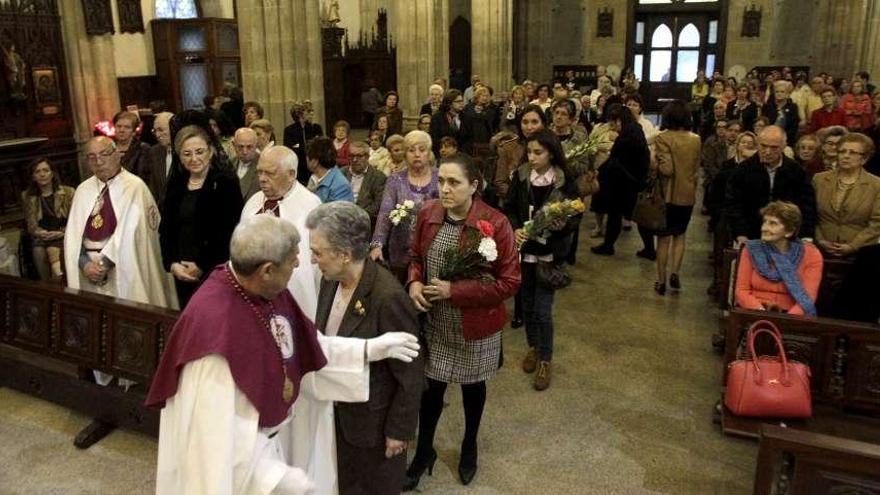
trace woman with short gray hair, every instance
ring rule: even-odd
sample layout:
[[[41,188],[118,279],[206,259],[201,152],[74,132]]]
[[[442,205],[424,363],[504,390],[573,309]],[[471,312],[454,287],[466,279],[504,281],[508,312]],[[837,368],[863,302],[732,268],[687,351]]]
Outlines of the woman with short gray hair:
[[[419,326],[414,307],[394,275],[367,257],[370,237],[370,218],[364,210],[350,202],[333,202],[320,205],[308,215],[306,224],[309,229],[312,260],[323,274],[318,300],[315,325],[327,335],[370,339],[394,330],[417,335]],[[337,403],[335,408],[339,493],[398,493],[404,479],[407,443],[415,436],[423,379],[423,361],[421,357],[410,363],[386,360],[370,363],[370,400],[365,403]]]

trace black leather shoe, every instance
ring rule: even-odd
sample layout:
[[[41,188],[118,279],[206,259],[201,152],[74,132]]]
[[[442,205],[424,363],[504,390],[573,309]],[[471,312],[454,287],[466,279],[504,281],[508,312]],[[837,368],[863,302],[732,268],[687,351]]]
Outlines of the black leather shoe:
[[[428,476],[432,475],[434,463],[436,462],[437,456],[436,451],[432,449],[429,458],[425,460],[421,460],[417,457],[415,458],[407,469],[402,489],[403,492],[412,491],[418,486],[421,477],[427,470]]]
[[[468,485],[473,479],[477,471],[477,449],[475,444],[472,448],[467,448],[463,446],[462,447],[458,471],[462,485]]]
[[[681,290],[681,285],[679,276],[675,273],[673,273],[672,275],[671,273],[669,280],[669,284],[670,288],[677,290]]]
[[[610,256],[614,255],[614,247],[608,247],[603,244],[601,245],[595,246],[591,248],[591,252],[595,254],[600,255]]]
[[[661,296],[665,295],[666,291],[666,284],[661,282],[655,282],[654,285],[654,289],[657,294]]]
[[[636,254],[637,257],[643,258],[648,260],[655,261],[656,259],[656,252],[643,249],[644,250],[639,250]]]

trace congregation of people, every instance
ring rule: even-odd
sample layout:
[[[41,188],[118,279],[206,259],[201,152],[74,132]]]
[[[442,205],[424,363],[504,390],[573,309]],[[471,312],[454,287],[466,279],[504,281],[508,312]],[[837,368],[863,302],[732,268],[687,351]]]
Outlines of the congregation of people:
[[[470,484],[478,472],[478,436],[490,381],[503,364],[502,329],[524,327],[528,349],[519,365],[538,393],[552,386],[555,294],[571,281],[567,266],[584,262],[579,248],[585,213],[553,218],[543,233],[533,231],[539,213],[566,202],[585,201],[597,220],[586,233],[595,256],[621,256],[617,241],[635,226],[642,244],[632,263],[654,262],[653,293],[662,298],[686,289],[681,270],[693,214],[708,214],[716,268],[726,248],[740,248],[735,287],[735,303],[747,309],[814,315],[824,259],[852,259],[869,265],[880,261],[880,156],[880,95],[862,72],[847,80],[782,70],[736,79],[698,73],[689,101],[671,100],[653,122],[631,70],[616,82],[601,66],[594,87],[583,93],[571,74],[549,84],[525,81],[510,88],[493,87],[475,74],[465,92],[452,88],[440,77],[427,89],[419,115],[403,115],[397,92],[368,87],[361,97],[367,141],[356,140],[350,123],[340,119],[324,132],[309,101],[292,104],[287,127],[266,120],[261,103],[244,101],[239,91],[205,99],[204,109],[157,113],[144,135],[138,114],[124,111],[114,116],[115,137],[95,136],[84,147],[92,175],[75,189],[62,185],[48,158],[35,159],[30,168],[32,184],[22,194],[34,261],[42,280],[63,280],[70,287],[182,311],[147,401],[163,408],[157,489],[162,493],[394,493],[416,489],[438,460],[434,442],[449,384],[461,386],[464,420],[458,468],[461,484]],[[652,191],[662,199],[661,228],[638,222],[637,207]],[[236,439],[207,437],[193,452],[185,451],[201,419]],[[710,294],[722,290],[718,268]],[[99,384],[111,383],[114,377],[101,374]],[[407,117],[416,127],[404,132]]]

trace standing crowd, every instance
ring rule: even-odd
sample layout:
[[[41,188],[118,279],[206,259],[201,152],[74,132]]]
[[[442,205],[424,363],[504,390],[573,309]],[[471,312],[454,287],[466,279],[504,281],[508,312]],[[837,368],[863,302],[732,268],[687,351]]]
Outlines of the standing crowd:
[[[658,129],[647,117],[632,73],[617,83],[600,68],[595,89],[581,94],[572,73],[550,85],[526,81],[499,94],[475,75],[466,91],[447,89],[443,78],[430,86],[415,129],[406,133],[397,93],[370,89],[361,97],[370,127],[368,142],[352,140],[350,123],[339,120],[325,137],[310,102],[294,103],[280,143],[259,102],[243,102],[240,93],[205,100],[205,109],[156,114],[149,136],[138,136],[139,115],[122,111],[114,117],[116,137],[90,139],[85,152],[94,175],[73,190],[60,184],[48,159],[37,159],[30,168],[32,183],[23,195],[34,260],[42,279],[66,277],[67,286],[182,311],[147,401],[163,408],[158,480],[160,492],[223,492],[217,482],[239,487],[229,492],[316,493],[392,493],[416,488],[438,459],[433,442],[449,383],[461,386],[465,421],[458,468],[461,483],[470,484],[477,472],[479,427],[487,398],[487,383],[503,364],[502,329],[524,326],[528,344],[521,366],[538,392],[551,386],[554,343],[553,295],[571,282],[565,265],[575,265],[586,198],[596,217],[592,254],[613,257],[618,237],[635,223],[644,246],[635,255],[656,262],[655,293],[682,290],[681,270],[687,229],[699,195],[715,239],[715,260],[727,246],[743,246],[736,290],[737,303],[746,308],[813,314],[823,257],[875,256],[880,229],[880,182],[875,144],[880,136],[880,97],[862,72],[851,81],[779,71],[741,81],[699,73],[690,102],[672,101],[662,111]],[[204,455],[186,454],[178,436],[198,434],[192,422],[201,410],[236,441],[204,444]],[[243,359],[239,347],[282,363],[261,383],[261,362]],[[235,335],[236,324],[245,325],[264,347]],[[96,372],[96,380],[105,386],[115,378]],[[509,318],[506,300],[513,298],[513,313]],[[328,437],[336,448],[320,449]],[[211,314],[221,308],[228,320]],[[415,453],[407,468],[406,451]]]

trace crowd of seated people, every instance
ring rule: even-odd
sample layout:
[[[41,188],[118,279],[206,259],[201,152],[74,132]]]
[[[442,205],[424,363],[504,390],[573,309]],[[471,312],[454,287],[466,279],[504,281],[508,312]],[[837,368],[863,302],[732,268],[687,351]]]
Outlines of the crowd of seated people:
[[[637,256],[656,262],[655,291],[682,290],[681,269],[687,230],[698,196],[701,168],[704,213],[710,214],[717,262],[724,247],[741,247],[735,298],[743,308],[813,315],[824,258],[851,258],[870,251],[880,237],[880,178],[876,177],[876,140],[880,133],[880,93],[868,94],[868,75],[860,74],[842,95],[842,84],[822,73],[811,79],[782,70],[762,80],[753,72],[743,81],[699,74],[690,100],[667,103],[657,129],[647,116],[633,76],[617,83],[601,69],[596,90],[582,93],[563,81],[547,84],[524,83],[499,92],[477,76],[465,91],[447,87],[441,78],[429,87],[413,130],[405,129],[397,92],[388,91],[371,113],[367,141],[355,139],[348,121],[336,121],[326,137],[309,101],[294,103],[280,141],[259,102],[229,99],[205,109],[157,116],[153,130],[157,142],[152,148],[137,139],[137,114],[118,113],[115,152],[121,165],[147,183],[161,214],[155,217],[163,264],[182,308],[214,267],[227,259],[229,239],[244,210],[297,219],[304,230],[306,216],[322,203],[350,202],[366,212],[362,244],[341,250],[325,245],[345,265],[344,250],[355,262],[385,267],[417,310],[424,312],[430,346],[426,369],[429,386],[422,398],[421,421],[433,428],[439,419],[446,385],[458,382],[465,395],[466,423],[459,470],[462,483],[469,483],[477,468],[477,434],[488,381],[501,364],[499,331],[507,322],[503,301],[516,295],[511,327],[524,325],[528,337],[522,367],[536,391],[551,385],[554,291],[543,277],[576,261],[580,215],[552,222],[541,237],[524,227],[545,205],[586,197],[582,184],[595,180],[600,185],[591,205],[598,219],[593,254],[613,256],[617,239],[628,226],[638,193],[656,181],[665,205],[666,227],[657,231],[638,226],[644,246]],[[32,185],[23,193],[28,229],[42,279],[61,276],[60,246],[73,191],[59,184],[48,160],[31,165]],[[496,252],[488,264],[494,283],[486,289],[474,274],[456,275],[445,268],[450,250],[470,228],[495,240]],[[418,450],[404,483],[413,488],[435,460],[432,429],[419,432]],[[586,156],[574,153],[590,140],[596,144]],[[307,265],[310,254],[302,248],[299,261]],[[299,209],[286,210],[292,200]]]

